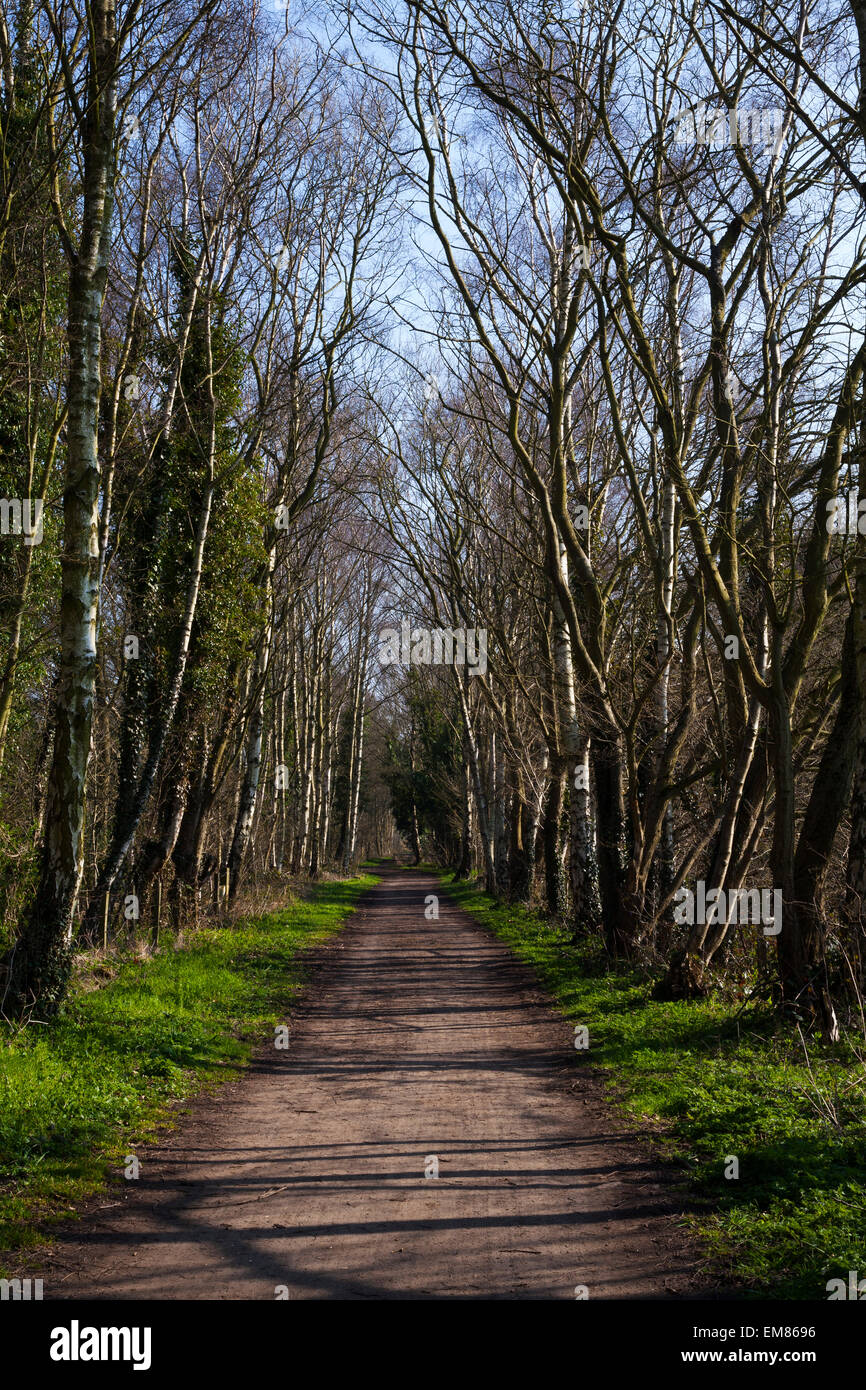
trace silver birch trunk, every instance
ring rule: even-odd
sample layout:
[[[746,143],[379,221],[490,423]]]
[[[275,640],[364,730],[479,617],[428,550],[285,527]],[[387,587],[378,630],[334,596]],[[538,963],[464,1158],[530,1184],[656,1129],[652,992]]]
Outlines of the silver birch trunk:
[[[253,679],[253,705],[246,733],[245,768],[238,810],[232,842],[228,858],[230,893],[232,899],[236,894],[244,857],[250,840],[260,784],[267,684],[273,634],[273,597],[272,580],[275,563],[275,547],[269,550],[265,597],[266,611],[264,629],[255,664]]]
[[[98,440],[101,381],[101,313],[107,284],[113,195],[117,85],[114,0],[93,0],[88,16],[90,28],[87,85],[81,122],[83,173],[80,238],[70,264],[67,331],[69,344],[68,409],[65,481],[63,499],[64,536],[61,566],[60,656],[57,686],[53,758],[49,779],[39,879],[33,905],[13,950],[3,1010],[20,1014],[34,1007],[43,1018],[54,1014],[64,998],[71,967],[73,925],[82,877],[86,779],[90,754],[97,660],[96,639],[99,604],[99,507],[100,471]]]

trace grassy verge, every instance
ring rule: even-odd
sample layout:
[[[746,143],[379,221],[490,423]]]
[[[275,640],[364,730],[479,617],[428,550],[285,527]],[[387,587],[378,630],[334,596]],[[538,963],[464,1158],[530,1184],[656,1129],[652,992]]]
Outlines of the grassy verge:
[[[744,1296],[826,1300],[826,1281],[854,1270],[866,1278],[866,1102],[863,1070],[850,1044],[809,1048],[808,1064],[800,1038],[781,1028],[768,1009],[716,1000],[665,1004],[650,999],[651,982],[635,971],[608,969],[591,947],[572,944],[561,930],[524,909],[500,905],[474,888],[441,875],[451,896],[531,965],[568,1019],[589,1029],[588,1060],[610,1070],[610,1096],[627,1113],[649,1122],[662,1155],[683,1165],[704,1208],[690,1223],[706,1244],[717,1277],[742,1288]],[[738,1158],[739,1178],[726,1178],[730,1156]]]
[[[63,1015],[52,1026],[0,1033],[0,1248],[19,1249],[41,1240],[40,1225],[72,1214],[77,1201],[99,1189],[111,1172],[121,1170],[125,1156],[171,1121],[171,1104],[235,1075],[275,1024],[286,1021],[287,1007],[309,976],[303,953],[333,934],[376,878],[368,874],[349,881],[320,882],[313,887],[309,899],[233,927],[198,931],[184,950],[164,949],[149,959],[120,961],[114,980],[97,990],[75,990]]]

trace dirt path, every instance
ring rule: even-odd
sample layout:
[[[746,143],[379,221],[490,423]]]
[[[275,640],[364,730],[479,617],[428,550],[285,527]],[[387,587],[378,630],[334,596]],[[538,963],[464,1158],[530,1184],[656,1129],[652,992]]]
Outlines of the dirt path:
[[[102,1206],[60,1237],[45,1273],[45,1297],[271,1299],[282,1284],[291,1298],[575,1298],[575,1285],[585,1285],[591,1298],[701,1297],[695,1254],[674,1222],[680,1200],[634,1140],[620,1129],[599,1100],[596,1081],[576,1069],[571,1033],[510,953],[442,895],[439,922],[424,919],[424,895],[440,891],[428,875],[390,871],[331,948],[291,1026],[291,1048],[265,1059],[214,1098],[194,1102],[175,1135],[144,1156],[140,1180],[98,1200]],[[439,1178],[424,1176],[430,1155],[438,1160]]]

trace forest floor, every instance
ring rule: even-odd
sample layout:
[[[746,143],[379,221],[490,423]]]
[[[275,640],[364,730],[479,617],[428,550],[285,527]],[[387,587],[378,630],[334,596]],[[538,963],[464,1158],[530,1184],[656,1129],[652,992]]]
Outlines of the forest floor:
[[[445,896],[437,879],[422,872],[387,869],[342,932],[321,949],[321,964],[291,1015],[288,1049],[263,1049],[241,1078],[189,1103],[176,1131],[140,1152],[140,1177],[102,1194],[80,1218],[53,1231],[51,1246],[30,1253],[32,1272],[44,1278],[45,1298],[168,1299],[633,1298],[696,1299],[725,1296],[709,1286],[700,1250],[681,1225],[689,1200],[641,1139],[603,1099],[601,1078],[574,1050],[574,1033],[512,952]],[[425,899],[440,894],[438,921],[425,918]]]

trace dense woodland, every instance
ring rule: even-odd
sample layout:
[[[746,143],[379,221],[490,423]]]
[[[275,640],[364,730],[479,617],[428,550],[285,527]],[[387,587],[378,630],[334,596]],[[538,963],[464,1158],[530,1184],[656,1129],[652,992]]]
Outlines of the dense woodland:
[[[864,371],[866,364],[866,8],[861,0],[585,0],[359,0],[348,8],[182,0],[6,0],[0,22],[0,879],[3,1015],[45,1020],[62,1005],[76,952],[227,911],[236,896],[397,853],[449,867],[502,899],[537,904],[613,960],[643,961],[662,996],[763,995],[828,1040],[860,1018],[866,963],[866,547]],[[484,634],[484,661],[432,661],[430,631]],[[780,893],[773,929],[736,915],[747,894]],[[701,883],[723,893],[705,921],[688,921],[685,894]],[[409,660],[387,660],[383,633],[409,630]]]

